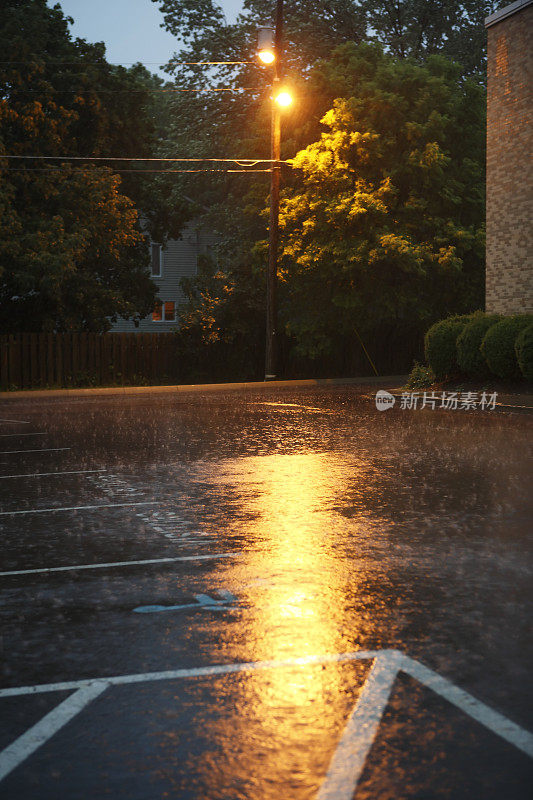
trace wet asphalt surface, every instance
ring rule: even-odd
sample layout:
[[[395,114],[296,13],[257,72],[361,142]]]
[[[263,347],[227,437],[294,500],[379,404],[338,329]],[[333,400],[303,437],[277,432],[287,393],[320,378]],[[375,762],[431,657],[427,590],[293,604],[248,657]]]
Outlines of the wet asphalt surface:
[[[523,729],[532,730],[531,549],[531,417],[489,412],[376,410],[371,396],[360,396],[352,387],[308,389],[13,402],[0,406],[0,475],[0,488],[1,572],[25,572],[0,576],[1,687],[5,689],[74,682],[74,686],[0,696],[0,746],[19,761],[0,784],[0,798],[7,800],[160,800],[279,800],[317,798],[343,731],[370,673],[372,658],[312,660],[308,657],[395,649],[428,667],[497,712]],[[396,678],[355,788],[330,795],[340,800],[399,800],[403,798],[531,798],[533,762],[523,751],[403,670]],[[30,729],[79,689],[77,681],[119,677],[55,730]],[[24,571],[103,564],[108,567],[35,573]],[[188,669],[192,673],[155,679],[153,673]],[[213,665],[238,665],[223,672],[198,670]],[[146,564],[121,564],[158,559],[187,559]]]

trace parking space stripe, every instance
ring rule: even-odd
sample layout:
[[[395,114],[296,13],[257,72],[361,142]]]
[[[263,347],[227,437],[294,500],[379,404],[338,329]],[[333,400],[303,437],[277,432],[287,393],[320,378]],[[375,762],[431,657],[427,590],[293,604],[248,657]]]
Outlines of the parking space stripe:
[[[186,668],[157,672],[124,675],[101,678],[86,679],[13,688],[0,689],[0,698],[52,692],[72,690],[98,683],[106,686],[119,685],[174,679],[200,677],[207,677],[226,674],[250,671],[288,667],[372,659],[377,656],[379,651],[357,651],[343,654],[314,655],[282,660],[277,660],[253,662],[244,662],[192,668]]]
[[[25,453],[48,452],[54,452],[71,450],[71,447],[65,447],[61,448],[47,448],[43,449],[23,450],[0,451],[0,455],[5,454]]]
[[[101,684],[92,684],[81,688],[62,702],[0,753],[0,781],[4,778],[47,741],[91,702],[105,691],[106,686]]]
[[[158,605],[148,606],[141,606],[133,609],[133,613],[152,613],[171,612],[185,610],[223,610],[227,608],[227,606],[223,606],[215,603],[208,605],[196,602],[194,603],[190,603],[172,606],[162,606]]]
[[[118,567],[141,565],[145,565],[180,562],[203,561],[227,558],[240,555],[240,551],[239,552],[225,553],[173,557],[132,561],[113,562],[45,568],[0,572],[0,577],[40,574],[45,574],[57,572],[81,570],[89,570]]]
[[[375,658],[374,663],[346,725],[321,787],[315,800],[352,800],[367,758],[373,744],[394,683],[400,667],[401,654],[397,653],[382,653]]]
[[[28,432],[24,433],[16,433],[4,434],[0,434],[0,438],[14,437],[33,436],[40,436],[47,435],[46,432]]]
[[[92,510],[112,508],[134,506],[153,505],[158,503],[158,501],[145,501],[141,502],[95,505],[72,507],[67,507],[40,509],[17,511],[12,511],[0,512],[0,516],[28,515],[31,514],[48,513],[74,511],[81,510]]]
[[[0,690],[0,698],[30,695],[46,692],[77,690],[0,754],[0,779],[21,763],[107,688],[112,686],[164,680],[215,676],[234,673],[375,659],[331,762],[316,800],[351,800],[373,743],[394,682],[400,671],[410,675],[471,717],[526,754],[533,758],[533,735],[428,668],[398,651],[385,649],[380,651],[363,651],[296,658],[277,661],[249,662],[147,673],[21,687]]]
[[[133,609],[133,613],[155,613],[179,611],[187,609],[204,610],[226,610],[231,607],[232,602],[238,604],[238,599],[227,590],[220,589],[213,592],[221,599],[217,599],[207,594],[201,593],[194,595],[195,602],[183,604],[165,606],[161,605],[154,605],[140,606]]]
[[[529,756],[533,758],[533,734],[514,723],[502,714],[494,710],[475,698],[467,692],[461,689],[442,676],[431,670],[419,662],[402,654],[402,662],[400,668],[407,673],[484,726],[516,747]]]
[[[0,476],[0,479],[5,479],[28,478],[33,477],[56,476],[64,475],[81,474],[104,472],[108,470],[104,468],[102,469],[85,470],[69,471],[61,471],[42,473],[21,474]]]

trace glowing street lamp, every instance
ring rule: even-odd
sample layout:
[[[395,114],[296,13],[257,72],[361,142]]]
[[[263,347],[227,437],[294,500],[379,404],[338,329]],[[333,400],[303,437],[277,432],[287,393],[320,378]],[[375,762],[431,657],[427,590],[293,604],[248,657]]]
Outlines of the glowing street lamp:
[[[291,105],[293,101],[292,95],[285,89],[278,91],[278,94],[273,98],[277,104],[282,107],[287,107]]]
[[[265,65],[269,65],[273,63],[275,59],[274,53],[267,50],[263,50],[258,53],[259,58]]]
[[[274,29],[268,26],[261,26],[258,31],[258,42],[257,55],[264,65],[271,65],[275,60]]]
[[[264,65],[273,65],[272,117],[271,128],[271,177],[269,239],[269,254],[267,274],[265,378],[270,381],[276,377],[277,335],[277,261],[279,234],[280,163],[281,155],[281,109],[291,105],[292,97],[288,90],[280,86],[281,78],[283,10],[283,0],[276,1],[275,29],[265,26],[259,28],[257,56]]]

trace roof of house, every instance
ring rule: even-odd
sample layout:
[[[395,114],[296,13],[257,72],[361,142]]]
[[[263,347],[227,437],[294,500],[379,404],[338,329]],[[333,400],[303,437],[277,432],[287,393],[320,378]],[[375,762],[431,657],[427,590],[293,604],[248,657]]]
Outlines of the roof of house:
[[[487,28],[520,11],[533,3],[533,0],[518,0],[505,7],[500,9],[489,16],[485,20],[485,27]]]

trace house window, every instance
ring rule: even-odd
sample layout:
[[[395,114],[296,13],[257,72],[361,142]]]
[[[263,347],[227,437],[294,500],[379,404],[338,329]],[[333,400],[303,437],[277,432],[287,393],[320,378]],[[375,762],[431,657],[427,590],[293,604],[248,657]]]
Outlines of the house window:
[[[163,321],[168,322],[176,320],[176,305],[175,301],[166,301],[163,303],[158,303],[155,307],[152,313],[152,322],[159,322]]]
[[[176,317],[175,301],[168,301],[164,303],[164,317],[165,321],[175,321]]]
[[[151,243],[151,277],[162,277],[162,248],[161,244],[155,243]]]

